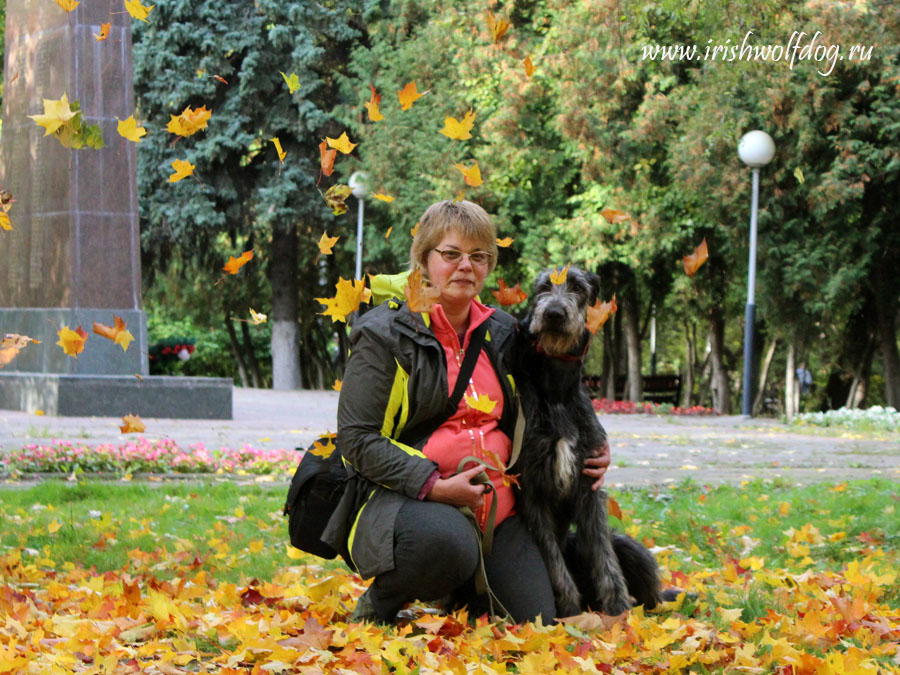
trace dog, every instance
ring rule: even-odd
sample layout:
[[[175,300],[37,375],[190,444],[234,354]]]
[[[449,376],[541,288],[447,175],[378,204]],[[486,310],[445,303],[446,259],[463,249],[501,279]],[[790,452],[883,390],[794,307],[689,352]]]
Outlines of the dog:
[[[600,279],[594,274],[569,266],[564,283],[553,283],[549,270],[537,277],[530,307],[519,328],[515,377],[526,421],[521,453],[515,468],[520,474],[517,504],[546,562],[560,617],[584,612],[585,606],[608,615],[619,615],[638,603],[653,609],[662,599],[658,566],[652,554],[637,541],[609,529],[606,491],[590,489],[593,479],[582,474],[586,459],[606,442],[606,433],[597,418],[583,380],[583,359],[591,336],[586,326],[587,307],[597,302]],[[577,528],[574,537],[569,533],[572,524]]]

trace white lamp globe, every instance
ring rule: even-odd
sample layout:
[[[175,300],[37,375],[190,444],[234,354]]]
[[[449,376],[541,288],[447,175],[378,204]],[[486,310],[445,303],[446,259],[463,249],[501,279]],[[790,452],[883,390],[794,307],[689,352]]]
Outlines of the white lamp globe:
[[[741,160],[750,167],[758,168],[764,166],[770,162],[774,156],[775,152],[775,146],[773,140],[765,131],[755,130],[747,133],[740,139],[738,147],[738,153]]]
[[[351,175],[348,181],[348,185],[351,189],[354,196],[358,199],[363,199],[368,191],[368,177],[365,172],[357,171]]]

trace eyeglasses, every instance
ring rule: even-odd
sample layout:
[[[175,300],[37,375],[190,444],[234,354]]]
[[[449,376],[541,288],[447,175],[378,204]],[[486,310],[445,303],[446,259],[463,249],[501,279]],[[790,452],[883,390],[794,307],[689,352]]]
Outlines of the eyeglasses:
[[[470,253],[465,253],[456,249],[451,249],[441,250],[436,248],[431,249],[439,253],[444,261],[450,264],[459,264],[462,260],[463,256],[467,256],[470,262],[477,265],[484,265],[488,263],[492,257],[492,254],[484,251],[474,251]]]

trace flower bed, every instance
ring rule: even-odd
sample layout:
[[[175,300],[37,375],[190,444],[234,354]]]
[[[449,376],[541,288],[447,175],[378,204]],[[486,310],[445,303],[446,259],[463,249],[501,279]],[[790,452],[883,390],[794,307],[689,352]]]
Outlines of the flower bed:
[[[792,420],[792,424],[801,425],[831,427],[836,427],[855,430],[900,432],[900,413],[892,407],[873,406],[867,409],[852,409],[844,407],[826,412],[804,413],[796,415]]]
[[[611,414],[660,414],[690,416],[719,415],[714,409],[704,407],[699,405],[688,408],[683,408],[669,404],[659,404],[647,402],[619,401],[604,398],[592,400],[594,410],[600,413]]]
[[[150,440],[141,437],[124,444],[101,444],[93,446],[54,439],[50,445],[29,444],[18,451],[0,457],[0,474],[67,473],[139,473],[184,474],[212,473],[225,474],[289,474],[295,470],[298,459],[297,453],[289,449],[260,450],[246,445],[239,449],[225,448],[207,450],[202,443],[195,443],[184,449],[171,439]]]

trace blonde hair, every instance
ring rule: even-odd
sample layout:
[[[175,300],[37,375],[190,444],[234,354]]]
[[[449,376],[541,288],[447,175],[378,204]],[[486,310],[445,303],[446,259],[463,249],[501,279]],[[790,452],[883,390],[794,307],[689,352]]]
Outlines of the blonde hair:
[[[454,231],[462,238],[475,243],[479,249],[491,254],[488,266],[488,274],[494,269],[497,263],[496,227],[488,214],[480,205],[467,201],[455,201],[445,200],[431,205],[419,219],[417,232],[410,249],[410,265],[412,270],[419,269],[423,274],[427,274],[427,258],[431,251],[440,244],[447,232]]]

